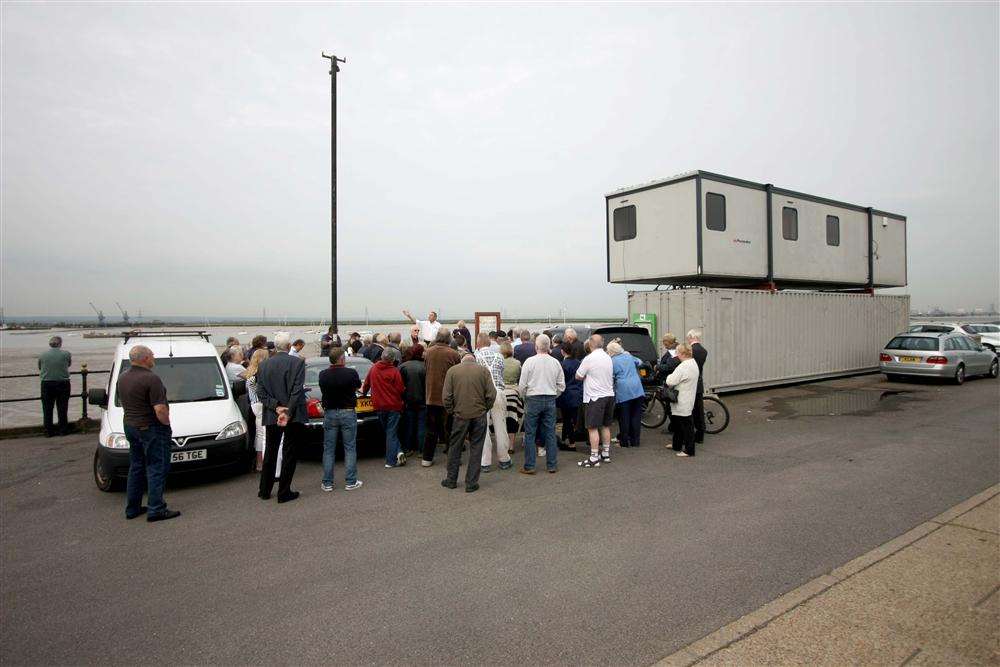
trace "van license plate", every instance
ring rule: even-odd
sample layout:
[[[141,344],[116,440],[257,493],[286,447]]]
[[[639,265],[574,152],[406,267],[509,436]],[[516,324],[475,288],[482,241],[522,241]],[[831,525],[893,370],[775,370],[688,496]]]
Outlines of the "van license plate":
[[[207,459],[207,449],[200,449],[196,450],[171,452],[171,463],[205,460]]]
[[[908,356],[899,357],[900,362],[905,363],[921,363],[921,357]]]

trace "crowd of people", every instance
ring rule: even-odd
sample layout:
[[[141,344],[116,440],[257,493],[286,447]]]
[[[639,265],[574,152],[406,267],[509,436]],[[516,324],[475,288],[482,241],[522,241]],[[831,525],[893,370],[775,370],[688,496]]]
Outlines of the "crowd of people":
[[[399,468],[419,453],[422,467],[432,467],[440,444],[448,457],[442,486],[457,489],[463,453],[468,452],[464,481],[465,492],[477,492],[481,473],[491,471],[495,461],[501,471],[513,468],[516,436],[523,430],[523,460],[517,471],[533,476],[542,457],[548,474],[559,471],[559,450],[576,452],[576,442],[586,440],[590,453],[576,463],[579,468],[598,468],[611,462],[613,422],[618,421],[618,444],[622,447],[640,447],[646,390],[639,372],[642,361],[624,349],[619,340],[606,341],[597,333],[582,342],[572,327],[555,336],[523,330],[480,332],[474,339],[461,320],[454,329],[444,328],[433,311],[422,321],[403,311],[412,324],[408,342],[399,333],[364,335],[352,333],[345,343],[332,328],[320,341],[321,351],[331,364],[318,375],[324,433],[321,490],[334,491],[335,452],[338,444],[344,446],[345,489],[356,490],[364,484],[357,476],[357,405],[359,396],[369,396],[385,436],[385,469]],[[277,502],[284,503],[297,499],[292,482],[308,419],[306,406],[304,342],[279,333],[271,342],[257,335],[246,348],[231,338],[221,356],[230,382],[245,381],[260,478],[257,496],[267,501],[277,483]],[[670,333],[661,339],[665,352],[655,368],[670,406],[671,445],[679,457],[693,457],[704,435],[701,378],[707,356],[698,330],[691,330],[682,344]],[[347,356],[361,356],[374,362],[364,380],[346,362]]]

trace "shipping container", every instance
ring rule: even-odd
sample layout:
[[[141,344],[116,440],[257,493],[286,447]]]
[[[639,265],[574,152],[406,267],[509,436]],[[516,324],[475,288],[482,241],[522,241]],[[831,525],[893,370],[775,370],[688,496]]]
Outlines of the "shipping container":
[[[782,288],[807,289],[869,289],[906,286],[906,218],[898,214],[703,171],[695,171],[606,194],[607,278],[609,282],[688,286],[744,287],[765,284]]]
[[[709,354],[705,372],[706,389],[714,393],[827,378],[878,370],[880,350],[896,334],[906,330],[909,322],[909,296],[856,294],[850,293],[749,290],[700,287],[687,289],[631,291],[628,296],[629,321],[648,322],[659,352],[664,353],[659,339],[669,331],[682,341],[689,329],[703,330],[702,341]]]

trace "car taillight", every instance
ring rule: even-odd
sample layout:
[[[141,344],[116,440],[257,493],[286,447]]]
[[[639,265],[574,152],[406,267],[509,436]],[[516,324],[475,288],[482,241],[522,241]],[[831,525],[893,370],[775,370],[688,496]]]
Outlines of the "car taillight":
[[[884,353],[880,354],[880,361],[885,362],[890,362],[892,361],[892,357],[888,354]]]
[[[926,362],[930,364],[947,364],[948,362],[947,358],[942,356],[931,356],[926,359]]]
[[[310,418],[318,418],[324,416],[324,410],[320,400],[315,398],[311,398],[307,400],[307,413]]]

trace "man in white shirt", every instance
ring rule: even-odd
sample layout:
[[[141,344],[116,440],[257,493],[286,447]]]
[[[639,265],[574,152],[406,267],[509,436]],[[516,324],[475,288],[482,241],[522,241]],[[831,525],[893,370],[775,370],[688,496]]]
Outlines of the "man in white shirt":
[[[293,343],[289,351],[289,355],[293,357],[302,357],[301,353],[305,345],[305,341],[301,339],[296,339]]]
[[[437,314],[434,310],[429,312],[427,320],[421,320],[415,319],[409,311],[404,309],[403,314],[410,322],[420,327],[420,338],[427,347],[434,342],[442,325],[437,319]]]
[[[524,431],[524,446],[525,462],[519,472],[530,475],[535,474],[536,456],[536,443],[545,443],[547,469],[549,473],[557,473],[557,441],[555,432],[556,412],[556,399],[565,389],[565,375],[561,364],[549,354],[551,344],[550,337],[540,333],[535,342],[536,354],[526,359],[522,366],[519,387],[521,393],[525,398]]]
[[[497,396],[488,413],[488,423],[485,436],[485,441],[481,461],[482,472],[490,472],[492,462],[492,444],[488,425],[492,425],[494,430],[496,451],[500,469],[505,470],[511,468],[512,464],[508,450],[508,437],[506,424],[507,410],[504,379],[503,374],[504,367],[503,358],[498,352],[493,350],[490,343],[491,339],[487,333],[482,332],[477,335],[475,356],[478,363],[489,370],[494,384],[497,390]]]
[[[242,349],[237,344],[228,349],[228,361],[225,368],[228,379],[231,385],[244,378],[245,369],[242,364],[244,358]]]
[[[585,424],[588,431],[591,453],[589,458],[578,463],[582,467],[599,467],[602,462],[610,462],[610,426],[614,418],[615,401],[612,360],[603,348],[603,338],[597,333],[589,338],[591,352],[584,359],[576,373],[576,378],[583,381],[583,400]]]

